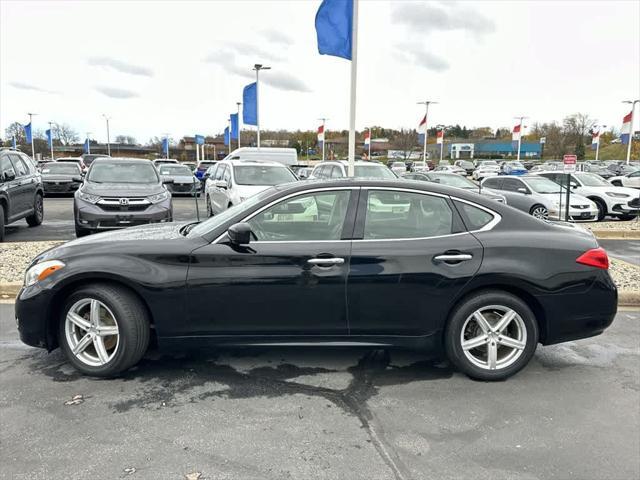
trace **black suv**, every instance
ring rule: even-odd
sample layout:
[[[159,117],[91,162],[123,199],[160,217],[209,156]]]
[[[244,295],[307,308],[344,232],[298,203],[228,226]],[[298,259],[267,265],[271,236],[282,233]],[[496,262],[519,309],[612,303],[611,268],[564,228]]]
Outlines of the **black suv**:
[[[43,188],[40,175],[37,171],[36,166],[28,156],[19,151],[11,149],[0,149],[0,242],[4,241],[4,226],[25,217],[29,226],[36,226],[41,224],[44,216],[43,203]]]

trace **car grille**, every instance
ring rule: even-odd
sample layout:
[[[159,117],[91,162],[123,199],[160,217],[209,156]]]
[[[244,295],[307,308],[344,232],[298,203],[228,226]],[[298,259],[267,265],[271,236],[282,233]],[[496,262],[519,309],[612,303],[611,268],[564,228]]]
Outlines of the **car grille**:
[[[96,204],[103,210],[113,212],[137,212],[146,210],[151,203],[145,198],[131,198],[124,197],[120,198],[103,198]]]

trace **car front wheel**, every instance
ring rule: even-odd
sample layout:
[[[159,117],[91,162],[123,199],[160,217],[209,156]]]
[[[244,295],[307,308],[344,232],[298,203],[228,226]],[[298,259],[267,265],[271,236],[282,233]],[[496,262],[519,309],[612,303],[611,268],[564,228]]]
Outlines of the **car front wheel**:
[[[536,218],[542,219],[544,220],[548,219],[548,212],[547,208],[542,205],[534,205],[530,210],[530,214]]]
[[[94,283],[80,288],[71,294],[65,303],[59,325],[59,342],[63,351],[71,364],[83,374],[100,377],[114,376],[136,364],[148,348],[150,332],[149,321],[146,309],[139,299],[130,291],[122,287],[108,284]]]
[[[520,370],[528,363],[535,351],[538,340],[538,327],[535,317],[527,304],[517,297],[506,292],[496,291],[487,291],[475,295],[468,299],[452,313],[445,332],[445,350],[450,361],[460,370],[472,378],[486,381],[506,379]]]

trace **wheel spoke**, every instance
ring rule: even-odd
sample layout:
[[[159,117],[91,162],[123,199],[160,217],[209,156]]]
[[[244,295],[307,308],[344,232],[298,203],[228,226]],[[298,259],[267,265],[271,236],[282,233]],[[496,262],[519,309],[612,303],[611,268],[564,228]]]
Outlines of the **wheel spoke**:
[[[105,325],[103,325],[98,327],[97,331],[99,336],[103,337],[108,336],[118,335],[119,331],[117,326]]]
[[[94,299],[91,300],[90,312],[90,316],[91,324],[94,326],[99,326],[100,314],[100,302]]]
[[[468,340],[462,343],[463,350],[470,350],[486,344],[488,341],[488,336],[485,334],[483,334]]]
[[[490,325],[484,316],[480,311],[476,311],[473,315],[474,318],[482,330],[484,334],[491,332],[491,327]]]
[[[525,347],[525,343],[519,340],[510,337],[502,336],[498,338],[498,343],[504,346],[512,348],[519,350],[523,350]]]
[[[67,320],[71,322],[80,328],[86,331],[88,331],[91,325],[89,321],[77,314],[77,313],[69,311],[67,315]]]
[[[497,355],[497,351],[498,347],[496,343],[493,341],[488,344],[488,352],[487,363],[488,367],[492,370],[496,369]]]
[[[103,340],[100,336],[96,336],[93,340],[94,347],[97,354],[100,360],[103,364],[107,363],[109,359],[109,356],[106,350]]]
[[[494,332],[500,333],[507,327],[516,315],[516,312],[513,310],[508,310],[501,318],[494,328]]]
[[[72,352],[73,350],[74,355],[77,355],[85,350],[92,340],[92,335],[87,333],[76,345],[73,349]]]

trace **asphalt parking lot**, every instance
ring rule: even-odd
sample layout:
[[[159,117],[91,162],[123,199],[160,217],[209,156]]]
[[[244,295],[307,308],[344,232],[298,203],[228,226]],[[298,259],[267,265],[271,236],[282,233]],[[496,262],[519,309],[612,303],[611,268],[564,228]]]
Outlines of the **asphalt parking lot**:
[[[197,472],[207,479],[272,479],[295,478],[403,479],[454,478],[495,479],[625,479],[640,478],[640,310],[621,311],[610,329],[600,337],[540,348],[531,364],[513,379],[499,383],[475,382],[451,370],[447,363],[412,352],[372,350],[299,350],[278,348],[255,350],[224,350],[168,356],[150,351],[140,365],[117,380],[98,380],[78,376],[58,351],[51,354],[20,344],[13,318],[13,303],[0,303],[0,479],[60,479],[115,478],[180,479]],[[83,396],[66,405],[76,395]]]

